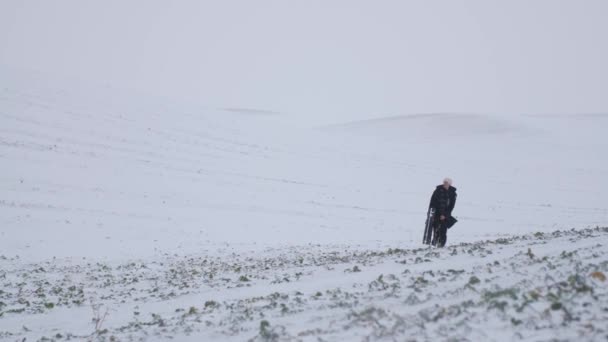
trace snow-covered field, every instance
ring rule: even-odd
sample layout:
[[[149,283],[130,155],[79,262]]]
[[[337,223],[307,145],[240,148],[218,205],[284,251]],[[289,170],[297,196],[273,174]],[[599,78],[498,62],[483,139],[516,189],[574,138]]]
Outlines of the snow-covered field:
[[[608,175],[608,113],[493,116],[469,113],[412,115],[349,123],[296,125],[288,114],[256,110],[205,108],[72,80],[59,80],[31,73],[2,69],[0,92],[0,340],[68,339],[147,340],[418,340],[492,340],[607,339],[608,308],[608,231],[604,227],[608,225],[608,193],[604,189]],[[445,175],[454,178],[459,195],[455,213],[460,222],[448,233],[448,249],[421,248],[422,231],[430,193]]]

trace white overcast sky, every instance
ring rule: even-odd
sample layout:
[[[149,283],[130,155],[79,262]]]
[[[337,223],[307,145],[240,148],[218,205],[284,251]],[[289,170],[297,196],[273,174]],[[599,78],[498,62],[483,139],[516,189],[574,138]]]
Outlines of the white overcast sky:
[[[608,112],[608,0],[548,1],[466,1],[330,1],[233,1],[229,0],[207,1],[88,1],[84,0],[62,1],[0,0],[0,65],[30,69],[62,75],[72,75],[101,84],[111,84],[175,98],[189,99],[212,106],[257,108],[279,111],[318,121],[332,122],[422,112],[485,112],[489,113]]]

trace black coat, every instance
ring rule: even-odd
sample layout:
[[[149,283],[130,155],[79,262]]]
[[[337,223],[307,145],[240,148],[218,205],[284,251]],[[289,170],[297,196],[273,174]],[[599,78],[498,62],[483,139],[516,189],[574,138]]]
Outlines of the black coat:
[[[432,195],[430,202],[429,207],[434,209],[436,215],[443,215],[447,217],[451,217],[452,212],[454,208],[456,201],[457,194],[456,193],[456,188],[451,186],[446,190],[442,185],[438,185]]]

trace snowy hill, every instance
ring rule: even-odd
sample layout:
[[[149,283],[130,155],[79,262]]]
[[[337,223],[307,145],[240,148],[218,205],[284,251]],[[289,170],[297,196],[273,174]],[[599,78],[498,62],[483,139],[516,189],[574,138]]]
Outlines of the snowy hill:
[[[312,128],[293,126],[286,114],[256,109],[204,108],[111,88],[3,69],[0,84],[0,260],[0,338],[10,339],[89,335],[93,330],[91,306],[109,310],[100,338],[194,339],[207,338],[243,340],[250,338],[334,339],[411,337],[419,332],[407,315],[438,315],[456,320],[473,318],[471,325],[456,327],[455,336],[474,339],[509,339],[517,335],[489,336],[480,332],[487,320],[499,326],[515,324],[500,315],[478,318],[486,304],[473,304],[475,309],[447,307],[439,313],[430,288],[438,286],[434,281],[419,291],[408,281],[428,281],[427,270],[451,287],[439,296],[463,295],[468,298],[501,287],[508,275],[480,277],[477,273],[492,261],[503,272],[517,273],[516,266],[532,257],[520,255],[529,248],[544,262],[525,261],[523,273],[508,285],[519,289],[510,301],[523,300],[521,294],[548,280],[535,275],[540,268],[558,264],[561,252],[578,253],[583,258],[567,262],[550,277],[559,282],[575,269],[584,277],[594,271],[606,271],[607,238],[605,229],[549,235],[556,230],[608,225],[608,196],[602,187],[608,178],[607,137],[608,115],[520,115],[504,117],[470,114],[433,114],[404,116]],[[460,222],[448,234],[449,250],[418,250],[430,193],[444,176],[451,176],[460,191],[455,213]],[[598,307],[579,313],[586,319],[605,319],[606,284],[595,278],[583,281],[597,291],[575,303],[572,315],[595,297]],[[521,235],[503,249],[499,243],[460,244]],[[449,328],[437,323],[424,338],[445,337]],[[430,304],[410,310],[399,308],[406,299]],[[462,288],[476,274],[484,283]],[[603,336],[604,330],[592,330],[589,336]],[[477,253],[494,255],[480,262]],[[537,290],[546,297],[552,286]],[[523,337],[544,338],[557,332]],[[453,314],[453,309],[468,312],[463,316]],[[274,325],[259,328],[264,319]],[[396,254],[387,253],[388,248],[401,250]],[[541,305],[553,305],[548,296]],[[283,328],[274,328],[278,316]],[[367,312],[369,303],[379,303]]]

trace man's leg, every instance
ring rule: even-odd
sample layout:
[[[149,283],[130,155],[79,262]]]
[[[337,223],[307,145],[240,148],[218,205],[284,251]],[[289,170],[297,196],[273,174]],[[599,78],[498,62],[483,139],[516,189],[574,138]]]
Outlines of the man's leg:
[[[433,222],[432,231],[433,232],[431,245],[433,246],[437,246],[439,238],[440,232],[439,234],[441,222],[438,220],[436,220]]]
[[[447,226],[445,223],[445,221],[442,221],[438,229],[438,239],[437,246],[439,247],[443,247],[446,245],[447,239]]]

